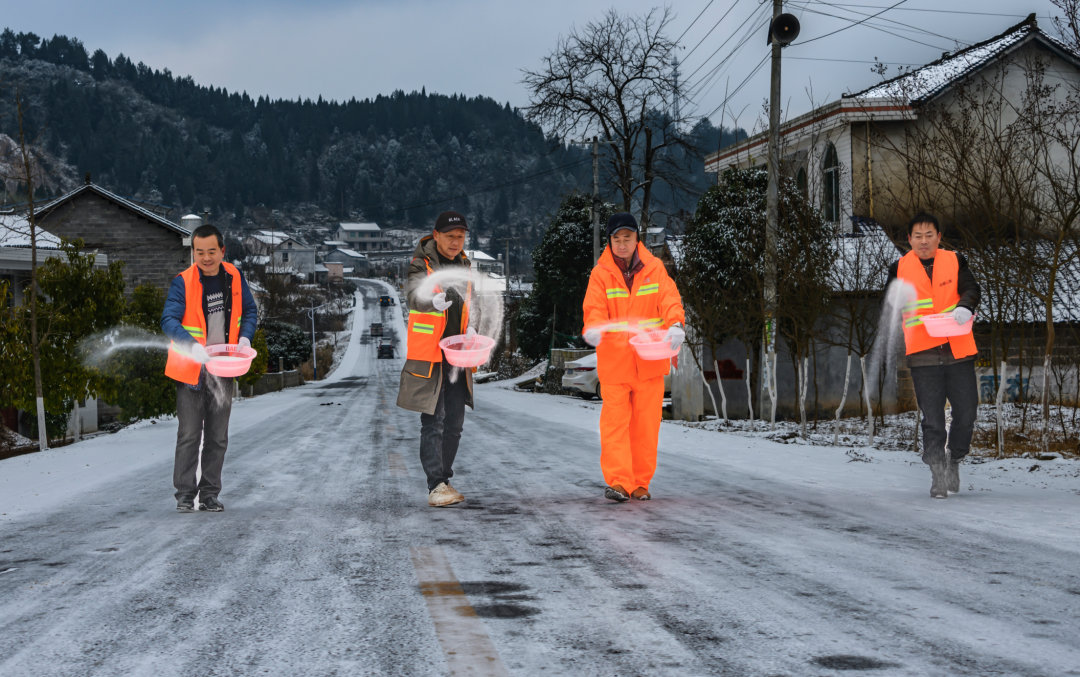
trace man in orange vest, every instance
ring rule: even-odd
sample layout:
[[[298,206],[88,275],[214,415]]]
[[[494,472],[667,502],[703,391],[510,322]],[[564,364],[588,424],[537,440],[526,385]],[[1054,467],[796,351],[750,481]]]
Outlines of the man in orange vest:
[[[932,474],[931,497],[943,499],[960,490],[959,464],[969,452],[978,405],[978,393],[974,364],[977,348],[972,333],[944,338],[931,337],[922,322],[921,316],[949,312],[958,324],[967,324],[978,306],[982,292],[963,255],[940,248],[941,234],[937,218],[925,212],[916,215],[908,225],[911,251],[890,267],[888,280],[899,279],[914,287],[916,298],[905,305],[903,312],[907,364],[910,369],[918,405],[922,413],[923,445],[923,461],[930,466]],[[946,432],[945,408],[946,400],[952,405],[952,424]]]
[[[607,223],[608,245],[592,271],[583,306],[585,341],[597,347],[597,370],[603,402],[600,424],[601,436],[601,467],[607,486],[604,497],[614,501],[651,500],[649,485],[656,468],[658,437],[662,416],[664,377],[670,371],[670,360],[642,360],[628,342],[636,328],[666,331],[665,337],[676,350],[684,341],[684,311],[679,293],[661,261],[655,257],[639,242],[637,222],[630,213],[616,213]]]
[[[174,481],[178,512],[193,512],[197,493],[201,511],[220,512],[225,509],[218,499],[221,488],[221,474],[226,450],[233,389],[233,381],[208,374],[202,366],[210,360],[205,346],[234,343],[249,347],[257,326],[257,307],[244,277],[236,267],[224,261],[225,249],[222,235],[215,226],[207,224],[197,228],[192,234],[193,265],[175,277],[171,285],[161,319],[161,329],[171,341],[165,372],[166,376],[177,381],[177,408],[178,432],[174,466]],[[200,440],[202,444],[201,461],[201,478],[196,483],[196,470],[200,463]]]
[[[472,370],[453,367],[446,361],[439,343],[443,338],[469,333],[469,315],[473,286],[468,279],[471,263],[463,253],[468,229],[465,217],[458,212],[446,211],[437,217],[432,235],[425,237],[417,244],[409,271],[407,286],[407,301],[409,309],[406,362],[401,373],[397,406],[421,413],[420,458],[427,478],[428,504],[434,507],[444,507],[465,501],[465,497],[450,484],[463,426],[466,405],[473,407]],[[433,288],[433,294],[421,293],[421,286],[429,275],[456,268],[462,273]]]

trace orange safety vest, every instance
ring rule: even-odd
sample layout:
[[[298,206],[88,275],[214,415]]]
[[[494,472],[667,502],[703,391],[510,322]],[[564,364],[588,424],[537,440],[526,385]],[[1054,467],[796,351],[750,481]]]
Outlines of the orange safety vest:
[[[954,357],[958,359],[976,354],[977,348],[972,333],[950,337],[931,337],[922,322],[922,316],[950,312],[955,309],[960,297],[958,290],[959,261],[955,252],[938,249],[935,255],[933,270],[934,281],[929,278],[919,258],[914,252],[910,252],[900,259],[897,270],[897,277],[913,286],[916,291],[916,300],[905,305],[903,311],[906,351],[908,355],[949,343]]]
[[[644,267],[634,276],[633,289],[627,289],[625,278],[615,261],[610,249],[606,247],[592,273],[583,306],[584,329],[605,325],[610,325],[596,350],[598,376],[601,384],[615,384],[648,379],[666,375],[670,370],[670,360],[642,360],[628,343],[632,333],[629,328],[635,326],[650,330],[666,329],[677,322],[686,322],[680,294],[661,261],[653,255],[639,242],[637,254]]]
[[[197,265],[193,265],[179,274],[185,284],[185,309],[181,324],[198,343],[205,346],[207,329],[205,316],[203,310],[203,290]],[[198,384],[202,365],[187,354],[177,350],[175,342],[171,342],[164,375],[174,380],[191,385]],[[240,272],[231,263],[224,262],[220,263],[231,277],[231,314],[228,335],[231,340],[237,339],[242,317],[242,289]]]
[[[442,363],[443,355],[439,343],[446,328],[446,313],[441,311],[423,312],[410,310],[407,331],[407,360],[415,360],[429,363],[427,374],[413,374],[423,378],[430,378],[434,363]],[[472,286],[471,279],[467,287],[462,314],[460,333],[465,334],[468,328]],[[428,259],[423,258],[428,276],[434,272]],[[444,291],[437,285],[434,290],[436,294]]]

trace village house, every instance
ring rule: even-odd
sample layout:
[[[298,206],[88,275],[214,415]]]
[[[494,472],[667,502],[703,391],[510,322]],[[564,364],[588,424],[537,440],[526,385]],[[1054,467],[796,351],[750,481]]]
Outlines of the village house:
[[[382,235],[381,229],[376,223],[340,223],[334,237],[335,241],[347,243],[347,248],[360,253],[365,253],[388,250],[392,249],[392,240]]]
[[[887,266],[907,252],[905,225],[912,215],[898,206],[910,203],[902,163],[891,150],[901,145],[910,125],[920,125],[920,108],[932,102],[947,109],[960,86],[976,79],[997,77],[1006,97],[1021,97],[1026,87],[1019,69],[998,68],[1004,63],[1036,56],[1049,62],[1056,75],[1080,84],[1080,58],[1041,30],[1032,16],[1001,34],[881,83],[845,96],[780,125],[782,170],[837,228],[837,263],[831,280],[835,306],[843,296],[855,296],[872,310],[872,321],[877,322]],[[848,360],[842,328],[831,315],[812,359],[814,389],[807,403],[809,413],[828,417],[840,404]],[[748,415],[745,376],[747,350],[739,341],[728,341],[715,355],[698,356],[719,404],[717,375],[726,391],[729,414],[737,418]],[[1028,397],[1040,368],[1030,361],[1046,337],[1038,310],[1012,320],[1022,338],[1014,343],[1007,358],[1022,373],[1010,372],[1007,399],[1016,399],[1022,390]],[[887,412],[911,410],[916,406],[899,342],[870,375],[871,398]],[[1080,262],[1062,271],[1053,314],[1061,322],[1056,353],[1077,352],[1076,327],[1080,317]],[[768,132],[761,132],[706,157],[705,171],[720,174],[727,169],[765,166],[768,149]],[[777,357],[778,416],[797,417],[796,372],[781,340]],[[996,362],[991,361],[987,325],[975,324],[980,351],[977,361],[981,400],[992,401],[996,391]],[[865,410],[862,374],[856,349],[844,413],[845,417]],[[1068,397],[1077,390],[1075,366],[1052,391],[1052,397]],[[679,259],[679,238],[667,237],[666,249],[677,266]],[[983,305],[997,303],[992,290],[983,289]],[[1021,366],[1020,348],[1027,350],[1028,367]],[[711,401],[707,394],[700,406],[712,412]],[[768,396],[759,390],[759,402],[768,402]],[[761,368],[751,360],[752,371]]]
[[[946,53],[938,60],[867,88],[848,94],[780,125],[782,172],[819,207],[827,220],[846,232],[852,232],[852,219],[873,219],[894,237],[911,216],[903,207],[909,203],[903,163],[891,149],[903,146],[907,126],[920,124],[919,109],[931,103],[946,109],[952,104],[959,84],[1000,77],[1000,86],[1006,97],[1021,98],[1026,87],[1025,76],[1021,68],[998,70],[998,66],[1036,56],[1047,60],[1052,71],[1080,84],[1080,58],[1039,28],[1034,15],[997,36],[952,53]],[[705,172],[719,174],[731,167],[765,166],[768,152],[767,130],[706,156]]]
[[[191,233],[185,228],[148,209],[92,183],[88,174],[85,184],[70,192],[46,203],[35,211],[38,225],[53,235],[70,240],[82,239],[82,250],[105,254],[110,261],[124,261],[125,294],[130,295],[138,285],[151,284],[166,292],[171,284],[173,277],[192,264],[190,252],[185,240]]]

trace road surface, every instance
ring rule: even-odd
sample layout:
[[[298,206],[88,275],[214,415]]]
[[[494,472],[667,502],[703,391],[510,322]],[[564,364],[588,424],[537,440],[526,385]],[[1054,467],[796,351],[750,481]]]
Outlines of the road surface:
[[[1080,675],[1077,495],[1054,495],[1032,521],[985,516],[1009,494],[968,492],[947,501],[930,501],[921,473],[917,492],[902,481],[875,488],[875,475],[853,463],[849,481],[827,468],[816,474],[788,467],[781,451],[744,452],[745,439],[665,427],[654,501],[614,504],[602,499],[594,408],[486,386],[478,388],[478,409],[468,415],[454,483],[469,499],[453,509],[429,509],[418,454],[419,416],[394,407],[401,359],[375,360],[375,346],[358,335],[333,380],[237,403],[225,469],[222,514],[176,514],[170,486],[174,421],[57,449],[51,466],[30,456],[0,462],[0,475],[8,474],[0,521],[0,676],[66,675],[739,675]],[[378,313],[379,283],[364,282],[356,323],[364,328]],[[728,463],[723,453],[703,453],[690,439],[702,439],[742,460]],[[403,328],[397,307],[384,322],[400,343]]]

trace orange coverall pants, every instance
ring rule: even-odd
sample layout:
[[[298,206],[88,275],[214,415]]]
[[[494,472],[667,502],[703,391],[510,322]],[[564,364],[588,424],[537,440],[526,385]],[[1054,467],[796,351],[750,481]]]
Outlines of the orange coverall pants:
[[[641,486],[647,490],[656,469],[658,438],[661,423],[664,391],[664,376],[616,384],[602,384],[603,403],[600,422],[601,444],[601,467],[605,480],[609,486],[621,485],[628,493]]]

